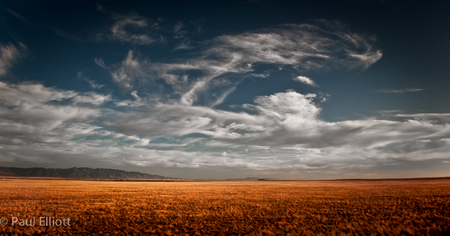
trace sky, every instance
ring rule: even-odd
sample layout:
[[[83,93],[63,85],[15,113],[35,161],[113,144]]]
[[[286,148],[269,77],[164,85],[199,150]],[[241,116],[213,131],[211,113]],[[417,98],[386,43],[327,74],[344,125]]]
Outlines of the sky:
[[[61,168],[80,167],[121,169],[188,179],[262,178],[285,179],[392,178],[450,176],[450,68],[450,1],[335,0],[331,1],[250,0],[238,1],[63,1],[4,1],[0,3],[0,166]]]

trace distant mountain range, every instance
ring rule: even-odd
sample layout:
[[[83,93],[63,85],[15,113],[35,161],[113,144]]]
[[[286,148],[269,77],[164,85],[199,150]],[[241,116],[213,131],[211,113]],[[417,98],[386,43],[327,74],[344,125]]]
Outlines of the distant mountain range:
[[[95,169],[85,167],[79,168],[75,167],[66,169],[42,168],[27,168],[5,167],[0,167],[0,176],[17,177],[47,177],[74,179],[177,179],[168,177],[137,172],[127,172],[122,170],[108,169],[97,168]]]

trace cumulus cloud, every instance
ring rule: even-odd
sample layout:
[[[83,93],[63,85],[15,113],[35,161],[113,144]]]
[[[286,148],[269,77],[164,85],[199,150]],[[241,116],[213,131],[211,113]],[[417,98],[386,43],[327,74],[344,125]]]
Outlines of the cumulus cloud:
[[[20,43],[19,42],[19,47],[14,46],[16,45],[10,44],[5,44],[7,45],[0,44],[0,76],[6,75],[8,72],[13,66],[16,63],[22,58],[25,56],[27,50],[26,46]]]
[[[295,80],[305,84],[315,87],[318,87],[318,85],[316,85],[314,81],[308,77],[302,76],[298,76],[295,78],[293,79]]]

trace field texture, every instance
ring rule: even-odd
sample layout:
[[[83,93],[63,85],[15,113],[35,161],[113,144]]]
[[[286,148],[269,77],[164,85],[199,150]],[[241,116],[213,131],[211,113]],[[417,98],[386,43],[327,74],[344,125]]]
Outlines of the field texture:
[[[450,180],[361,181],[300,181],[216,182],[110,182],[96,181],[0,179],[0,217],[6,226],[0,225],[0,235],[44,234],[59,235],[144,235],[149,234],[162,235],[324,235],[450,235]],[[40,219],[61,220],[55,224],[64,222],[66,226],[51,226],[43,220],[44,226],[40,226]]]

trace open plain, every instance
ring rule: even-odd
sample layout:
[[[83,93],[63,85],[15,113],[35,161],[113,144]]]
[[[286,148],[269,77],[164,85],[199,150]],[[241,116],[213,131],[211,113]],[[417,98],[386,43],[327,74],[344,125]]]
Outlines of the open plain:
[[[60,180],[0,179],[0,216],[1,220],[0,235],[28,235],[39,234],[62,235],[143,235],[147,234],[166,235],[327,235],[448,235],[450,231],[450,179],[346,181],[263,181],[219,182],[128,182]],[[39,219],[53,219],[53,225],[44,222]]]

